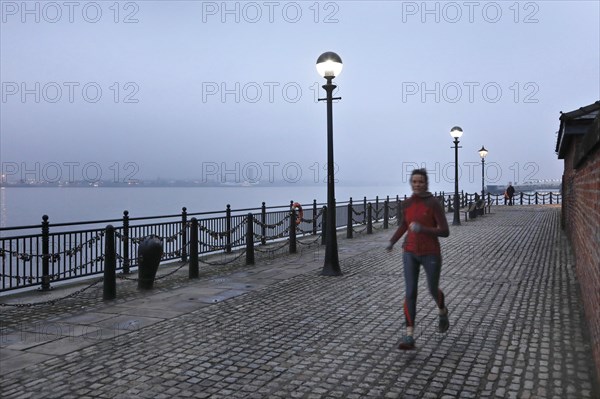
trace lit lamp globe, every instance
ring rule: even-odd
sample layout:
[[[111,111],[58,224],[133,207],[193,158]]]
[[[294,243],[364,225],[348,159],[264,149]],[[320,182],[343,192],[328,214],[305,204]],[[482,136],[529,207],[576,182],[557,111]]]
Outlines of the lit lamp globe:
[[[343,65],[340,56],[333,52],[326,52],[318,57],[316,65],[317,70],[320,75],[325,78],[333,78],[340,75]]]
[[[463,132],[462,128],[456,126],[451,129],[450,134],[453,138],[457,139],[461,137],[463,133]]]
[[[478,152],[481,158],[484,159],[488,153],[488,152],[484,147],[483,145],[482,147]]]

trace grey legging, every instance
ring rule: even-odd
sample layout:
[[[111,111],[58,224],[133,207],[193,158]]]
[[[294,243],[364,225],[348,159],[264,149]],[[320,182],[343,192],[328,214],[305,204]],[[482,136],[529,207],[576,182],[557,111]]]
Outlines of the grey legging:
[[[419,268],[422,264],[426,273],[429,291],[436,302],[438,308],[443,309],[445,306],[444,293],[438,288],[441,269],[441,256],[435,255],[430,255],[418,256],[409,252],[404,252],[403,256],[405,280],[406,294],[404,305],[404,312],[406,321],[406,325],[410,327],[414,326],[416,311],[416,305],[418,286]]]

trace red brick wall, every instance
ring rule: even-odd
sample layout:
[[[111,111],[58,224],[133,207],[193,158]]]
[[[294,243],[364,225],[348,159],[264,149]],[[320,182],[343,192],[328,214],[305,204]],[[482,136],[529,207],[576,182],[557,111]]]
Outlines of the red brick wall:
[[[573,169],[573,159],[576,143],[573,144],[565,156],[564,192],[563,211],[565,232],[569,238],[575,255],[577,277],[580,285],[584,304],[585,313],[590,332],[593,354],[596,365],[598,381],[600,381],[600,149],[596,146],[577,170]]]

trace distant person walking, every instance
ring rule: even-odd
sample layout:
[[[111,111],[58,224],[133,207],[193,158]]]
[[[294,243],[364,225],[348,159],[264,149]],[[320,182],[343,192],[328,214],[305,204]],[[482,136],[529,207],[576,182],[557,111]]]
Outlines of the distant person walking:
[[[515,193],[515,189],[512,185],[512,182],[509,182],[508,186],[505,192],[505,197],[508,201],[508,205],[511,206],[513,205],[513,198]]]
[[[399,345],[399,349],[406,350],[414,349],[415,341],[413,336],[416,314],[416,305],[419,273],[421,264],[426,272],[429,291],[436,302],[439,312],[439,332],[446,332],[449,327],[448,311],[445,305],[445,295],[439,288],[439,281],[441,270],[441,251],[438,237],[448,237],[449,229],[443,208],[436,198],[428,191],[428,177],[425,169],[416,169],[412,172],[410,182],[413,193],[403,204],[401,224],[391,239],[386,249],[391,252],[395,243],[407,232],[403,245],[404,252],[403,257],[405,284],[405,292],[404,311],[406,326],[406,333]]]

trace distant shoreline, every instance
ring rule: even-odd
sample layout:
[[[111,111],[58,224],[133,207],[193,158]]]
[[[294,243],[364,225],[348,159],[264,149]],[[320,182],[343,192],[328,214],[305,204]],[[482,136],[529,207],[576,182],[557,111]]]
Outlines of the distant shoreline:
[[[311,187],[323,187],[327,183],[305,181],[291,182],[283,181],[267,182],[249,183],[237,182],[233,183],[227,182],[223,183],[209,182],[205,183],[201,182],[186,181],[160,182],[146,181],[131,183],[124,183],[108,181],[90,182],[83,182],[57,183],[16,183],[0,183],[0,188],[216,188],[242,188],[255,187],[259,188],[272,187],[288,187],[292,186]],[[336,185],[349,187],[376,186],[385,186],[396,185],[393,183],[359,183],[336,183]]]
[[[294,185],[307,186],[320,186],[322,183],[292,182],[280,182],[248,184],[240,183],[205,183],[183,182],[142,182],[130,183],[98,182],[94,183],[86,182],[73,182],[70,183],[0,183],[0,188],[100,188],[104,187],[117,188],[130,188],[134,187],[143,188],[147,188],[151,187],[155,188],[186,187],[216,187],[223,188],[232,187],[236,188],[243,187],[261,187],[284,186]]]

